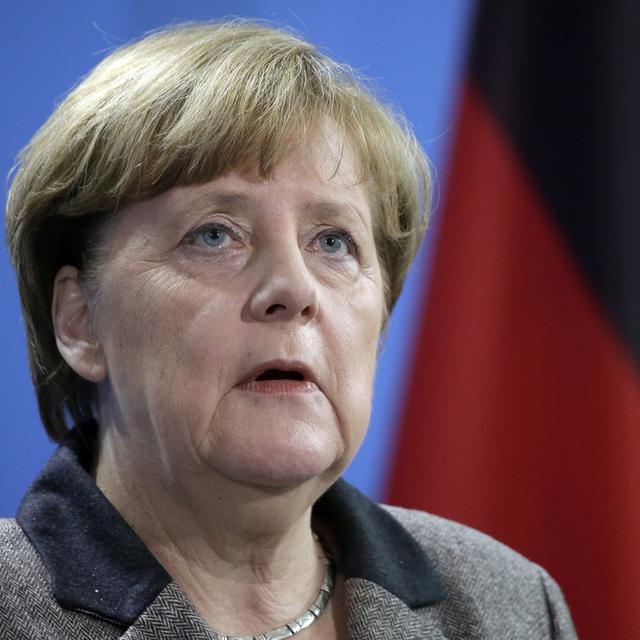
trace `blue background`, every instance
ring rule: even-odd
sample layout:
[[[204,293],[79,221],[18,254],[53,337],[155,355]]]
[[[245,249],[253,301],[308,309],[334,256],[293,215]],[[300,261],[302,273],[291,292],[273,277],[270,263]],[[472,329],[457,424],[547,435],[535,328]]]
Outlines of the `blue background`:
[[[436,211],[455,122],[457,95],[464,63],[474,7],[473,0],[373,1],[364,2],[224,1],[111,0],[107,2],[83,0],[4,0],[0,7],[0,78],[2,86],[0,108],[0,171],[7,175],[17,154],[68,90],[112,49],[149,30],[170,23],[234,16],[262,18],[290,26],[335,59],[353,66],[380,86],[383,98],[391,101],[408,117],[433,164],[436,183]],[[3,355],[0,365],[0,516],[13,515],[24,491],[53,449],[40,424],[28,371],[24,332],[13,273],[4,246],[0,251],[0,351]],[[347,473],[348,478],[372,497],[381,498],[384,494],[394,440],[420,307],[427,281],[429,255],[437,227],[437,217],[393,314],[378,368],[371,426],[363,447]],[[2,195],[5,200],[8,182],[2,182]]]

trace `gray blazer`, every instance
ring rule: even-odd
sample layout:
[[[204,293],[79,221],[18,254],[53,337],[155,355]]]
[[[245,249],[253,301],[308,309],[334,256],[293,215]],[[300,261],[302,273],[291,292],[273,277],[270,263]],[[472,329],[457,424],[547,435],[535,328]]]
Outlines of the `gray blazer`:
[[[440,576],[446,593],[445,598],[436,604],[414,609],[379,585],[364,579],[350,578],[345,583],[348,638],[355,640],[455,640],[469,639],[540,640],[552,638],[566,640],[577,637],[560,590],[544,570],[487,537],[459,525],[422,513],[393,508],[389,511],[416,539],[428,554]],[[78,610],[64,609],[52,595],[48,573],[42,561],[19,526],[12,520],[1,520],[0,525],[0,637],[5,640],[203,640],[213,638],[205,623],[176,584],[171,581],[132,625],[125,629]]]
[[[98,489],[86,470],[91,466],[94,432],[72,435],[59,448],[25,497],[15,520],[0,520],[0,639],[9,640],[212,640],[211,631],[185,595]],[[560,589],[544,570],[496,541],[476,531],[429,514],[392,507],[380,507],[341,480],[320,499],[314,508],[321,517],[333,519],[341,552],[348,638],[355,640],[475,640],[533,640],[577,638]]]

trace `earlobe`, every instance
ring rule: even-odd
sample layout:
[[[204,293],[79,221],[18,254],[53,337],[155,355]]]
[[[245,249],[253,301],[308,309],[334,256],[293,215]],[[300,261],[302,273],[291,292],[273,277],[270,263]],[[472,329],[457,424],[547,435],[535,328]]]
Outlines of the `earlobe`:
[[[106,368],[103,351],[92,324],[89,303],[86,292],[80,281],[79,269],[66,264],[58,272],[54,281],[52,308],[52,319],[58,348],[65,361],[77,374],[89,381],[96,383],[103,381],[106,376]]]

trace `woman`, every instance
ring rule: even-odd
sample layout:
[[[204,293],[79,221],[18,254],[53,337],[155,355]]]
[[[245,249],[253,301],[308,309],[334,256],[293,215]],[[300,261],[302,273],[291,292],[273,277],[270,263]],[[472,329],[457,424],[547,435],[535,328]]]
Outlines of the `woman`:
[[[559,588],[541,569],[480,534],[425,514],[377,506],[339,479],[360,444],[368,424],[377,342],[425,228],[428,187],[427,162],[411,134],[357,82],[352,73],[288,33],[250,23],[188,25],[157,33],[110,55],[67,97],[22,154],[7,205],[7,238],[18,277],[29,339],[31,367],[44,426],[62,444],[23,501],[16,520],[2,523],[2,638],[319,638],[575,638]]]

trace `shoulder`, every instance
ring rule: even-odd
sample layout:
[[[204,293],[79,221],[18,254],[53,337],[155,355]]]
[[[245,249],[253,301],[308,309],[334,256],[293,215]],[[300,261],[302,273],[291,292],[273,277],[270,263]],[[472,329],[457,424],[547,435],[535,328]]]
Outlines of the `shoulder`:
[[[0,519],[0,609],[3,613],[0,617],[0,638],[14,640],[47,640],[54,637],[60,640],[95,640],[117,638],[120,634],[113,626],[83,614],[61,608],[51,594],[48,572],[40,557],[21,528],[14,519]]]
[[[20,527],[14,519],[0,519],[0,566],[2,570],[0,574],[0,590],[4,591],[11,586],[17,586],[24,581],[43,580],[44,576],[40,566],[39,558]]]
[[[516,628],[524,624],[534,627],[541,638],[567,639],[576,637],[567,607],[559,587],[544,569],[510,548],[487,535],[463,525],[428,513],[384,505],[384,509],[406,529],[423,549],[439,575],[447,595],[448,607],[459,610],[449,612],[458,617],[461,607],[474,613],[477,623],[489,629]]]
[[[384,505],[383,508],[399,522],[423,548],[434,563],[440,565],[445,564],[449,567],[460,565],[465,568],[482,568],[487,569],[495,567],[503,577],[528,575],[537,571],[537,567],[523,556],[489,536],[467,526],[425,512]]]

